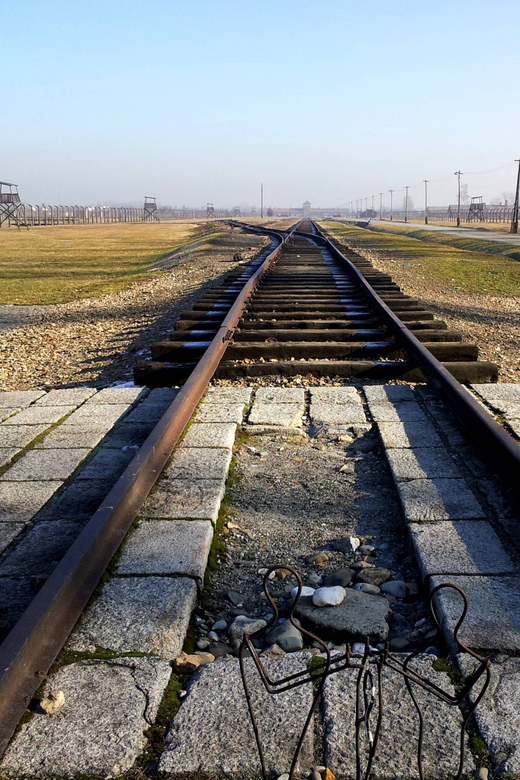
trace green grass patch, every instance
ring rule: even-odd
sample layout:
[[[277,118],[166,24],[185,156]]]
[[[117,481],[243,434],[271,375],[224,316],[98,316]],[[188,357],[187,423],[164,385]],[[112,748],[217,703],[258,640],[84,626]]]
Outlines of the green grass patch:
[[[444,238],[449,242],[457,239],[420,232],[420,238],[405,234],[399,230],[364,229],[332,222],[324,224],[333,236],[348,243],[361,253],[373,251],[405,267],[417,272],[419,276],[431,276],[443,281],[446,287],[474,294],[487,295],[520,296],[520,262],[503,253],[505,245],[497,245],[503,250],[496,253],[487,251],[488,243],[482,242],[486,247],[486,251],[479,251],[447,245]],[[467,239],[460,239],[463,243]],[[413,227],[410,232],[414,233]]]
[[[118,291],[146,277],[148,269],[158,260],[200,239],[207,239],[209,231],[217,235],[220,228],[216,225],[209,227],[204,223],[160,223],[38,227],[27,230],[0,229],[0,304],[53,304]]]

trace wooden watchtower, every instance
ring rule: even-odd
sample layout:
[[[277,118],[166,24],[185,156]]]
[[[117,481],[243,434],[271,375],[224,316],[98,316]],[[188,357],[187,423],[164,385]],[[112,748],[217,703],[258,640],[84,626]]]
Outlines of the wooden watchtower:
[[[145,196],[143,220],[143,222],[152,221],[159,221],[157,210],[156,198],[149,196]]]
[[[19,228],[28,226],[23,220],[21,214],[21,202],[17,185],[5,182],[0,182],[0,228],[4,222],[8,221],[9,225],[12,221]]]

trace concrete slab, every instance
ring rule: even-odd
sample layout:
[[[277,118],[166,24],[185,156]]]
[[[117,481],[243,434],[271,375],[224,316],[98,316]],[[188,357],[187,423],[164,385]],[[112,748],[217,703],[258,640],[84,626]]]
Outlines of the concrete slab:
[[[13,447],[0,447],[0,468],[10,463],[14,456],[20,452],[21,452],[21,449]]]
[[[220,447],[232,449],[234,443],[237,425],[233,423],[193,423],[188,430],[181,444],[181,447]]]
[[[249,414],[248,421],[249,425],[271,425],[291,427],[301,427],[304,410],[304,404],[292,403],[263,403],[255,401]]]
[[[459,632],[461,640],[472,649],[491,651],[518,652],[520,648],[520,579],[516,577],[455,576],[432,576],[431,589],[442,583],[451,583],[460,587],[465,591],[469,601],[469,612]],[[450,650],[454,653],[461,651],[453,641],[453,631],[462,613],[463,602],[459,594],[449,589],[444,589],[435,596],[436,610]]]
[[[363,408],[360,402],[354,402],[342,404],[334,403],[317,402],[312,401],[309,410],[311,423],[317,427],[330,424],[346,425],[359,423],[364,424],[368,422]]]
[[[393,780],[397,778],[419,779],[417,763],[419,720],[416,708],[409,694],[402,676],[395,671],[385,667],[383,671],[383,693],[384,711],[378,747],[371,775],[376,780]],[[323,701],[323,715],[325,731],[325,746],[324,763],[339,780],[346,780],[356,776],[355,719],[357,670],[349,669],[328,678],[324,686]],[[459,709],[446,704],[413,684],[413,692],[421,706],[425,721],[423,755],[425,777],[432,778],[454,777],[458,767],[461,722],[462,718]],[[451,695],[456,694],[446,674],[435,671],[432,666],[434,658],[428,655],[420,655],[410,664],[411,668]],[[378,712],[376,704],[371,720],[371,732],[375,731]],[[464,772],[469,772],[474,766],[469,750]],[[362,744],[366,744],[366,735],[362,729]],[[400,655],[401,661],[407,656]]]
[[[49,500],[62,484],[61,480],[52,482],[0,482],[0,523],[7,522],[28,522]]]
[[[112,487],[112,483],[102,480],[97,481],[75,481],[45,507],[39,514],[39,520],[86,520],[93,514],[102,502]]]
[[[248,387],[209,387],[204,398],[210,403],[234,404],[236,403],[249,404],[251,397],[252,389]]]
[[[193,579],[161,577],[115,577],[105,584],[102,594],[87,611],[68,644],[68,650],[85,652],[99,647],[117,652],[140,652],[174,660],[182,649],[191,614],[196,604],[197,587]]]
[[[495,401],[489,403],[496,412],[507,419],[518,420],[520,419],[520,401],[504,400]]]
[[[170,465],[164,473],[169,480],[218,480],[225,482],[227,477],[232,456],[231,450],[227,449],[201,448],[181,448],[176,452]]]
[[[3,772],[12,777],[28,776],[35,777],[118,776],[130,769],[147,744],[146,732],[154,722],[162,698],[171,674],[171,668],[167,661],[154,658],[120,658],[112,661],[85,661],[65,666],[49,679],[45,689],[45,695],[58,688],[64,692],[65,704],[54,716],[37,713],[22,728],[8,749],[0,766]]]
[[[8,620],[12,627],[21,616],[34,597],[35,593],[31,586],[31,581],[26,579],[22,580],[6,577],[0,577],[0,614],[3,619]]]
[[[175,718],[167,735],[165,748],[160,759],[158,770],[169,775],[195,773],[213,777],[228,777],[249,779],[261,775],[261,768],[239,671],[239,659],[220,659],[193,674],[188,687],[188,694]],[[245,659],[245,666],[264,749],[268,776],[276,777],[289,770],[297,742],[312,702],[312,685],[305,685],[275,696],[268,695],[251,659]],[[269,675],[276,679],[305,670],[309,662],[309,654],[294,653],[279,659],[263,659]],[[312,763],[314,734],[311,727],[304,743],[298,776],[305,776]]]
[[[105,405],[97,404],[87,405],[85,404],[68,417],[63,424],[69,426],[87,426],[92,430],[103,430],[107,431],[119,420],[125,415],[130,406],[127,404],[119,404]]]
[[[161,404],[166,407],[174,400],[177,395],[179,391],[178,389],[168,388],[158,388],[151,391],[147,398],[147,401],[153,404]]]
[[[427,447],[442,447],[443,445],[433,426],[427,422],[378,422],[378,429],[383,443],[386,448],[404,448]]]
[[[5,407],[0,409],[0,423],[6,420],[15,414],[21,411],[21,407]]]
[[[11,407],[25,408],[38,399],[45,395],[45,391],[39,390],[32,391],[26,390],[28,391],[8,391],[0,392],[0,408]]]
[[[83,527],[84,523],[68,521],[39,521],[34,525],[12,551],[7,554],[0,565],[0,577],[31,577],[37,575],[50,576],[56,566],[75,540]]]
[[[93,449],[103,439],[105,435],[104,431],[94,431],[82,426],[60,426],[52,431],[39,442],[34,449],[71,449],[86,448]]]
[[[157,488],[144,503],[141,514],[148,517],[173,519],[184,518],[209,519],[216,523],[220,506],[225,490],[224,481],[213,479],[192,481],[188,479],[163,479],[158,484]]]
[[[255,393],[255,403],[262,404],[304,404],[305,392],[303,388],[266,387],[259,387]]]
[[[90,449],[54,449],[50,450],[40,449],[35,449],[28,452],[0,477],[1,481],[32,481],[65,480],[72,474],[81,462],[90,453]]]
[[[473,494],[462,479],[419,479],[408,482],[401,482],[397,485],[405,517],[408,522],[431,522],[437,520],[455,520],[484,518],[485,514]]]
[[[124,547],[117,568],[118,574],[181,575],[202,579],[205,572],[207,559],[213,538],[213,529],[211,523],[205,520],[179,521],[145,520],[130,536]]]
[[[48,425],[56,423],[69,413],[74,412],[75,406],[70,405],[68,406],[31,406],[16,414],[3,422],[3,425],[37,425],[46,424]]]
[[[3,553],[10,544],[27,525],[24,523],[2,523],[0,526],[0,554]],[[1,587],[1,581],[0,583],[0,589]]]
[[[380,401],[395,403],[395,402],[410,401],[416,400],[413,390],[408,385],[364,385],[363,390],[369,403]]]
[[[512,430],[515,435],[520,438],[520,420],[513,420],[509,419],[507,422],[509,426]]]
[[[520,384],[516,383],[507,383],[493,384],[474,384],[470,386],[488,402],[503,400],[520,401]]]
[[[313,387],[309,388],[311,403],[340,404],[357,404],[362,405],[361,397],[357,389],[352,386],[345,386],[341,387]]]
[[[395,482],[406,482],[411,480],[428,478],[433,479],[441,478],[448,479],[461,478],[461,473],[445,449],[437,448],[420,447],[413,449],[386,449],[385,453]]]
[[[150,392],[148,388],[138,387],[124,387],[126,388],[109,387],[100,390],[87,401],[88,404],[134,404],[139,401],[143,400],[148,396]]]
[[[410,524],[411,537],[423,577],[436,574],[511,574],[516,570],[513,562],[505,551],[498,537],[491,526],[487,521],[461,520],[453,523],[448,521],[425,524]]]
[[[155,423],[131,423],[124,421],[117,425],[115,429],[108,432],[102,443],[102,447],[107,448],[139,448],[150,434],[154,427]]]
[[[35,403],[36,406],[63,406],[74,405],[78,406],[96,393],[96,388],[90,388],[76,387],[74,388],[60,389],[48,391],[45,395],[40,397]]]
[[[99,449],[94,455],[82,468],[77,476],[77,480],[105,480],[112,482],[119,478],[119,477],[135,456],[136,452],[133,448],[126,451],[120,450]]]
[[[386,402],[373,402],[369,404],[369,408],[375,422],[427,422],[426,416],[417,402],[401,402],[393,404]]]
[[[22,425],[18,426],[12,425],[0,425],[0,447],[11,447],[24,448],[38,436],[48,429],[49,425],[45,424],[40,425]]]
[[[128,422],[133,424],[154,422],[157,423],[165,413],[169,406],[170,405],[158,402],[153,404],[149,397],[130,411],[127,419]]]
[[[483,699],[479,704],[475,712],[475,716],[480,733],[487,745],[493,762],[496,776],[515,778],[520,777],[520,742],[518,738],[520,731],[520,659],[502,656],[494,659],[491,665],[491,677],[489,686]],[[477,662],[466,653],[457,657],[460,669],[465,676],[471,674]]]
[[[245,404],[241,403],[235,404],[221,404],[205,402],[198,410],[194,419],[197,422],[205,423],[224,422],[229,422],[241,424],[243,420]]]

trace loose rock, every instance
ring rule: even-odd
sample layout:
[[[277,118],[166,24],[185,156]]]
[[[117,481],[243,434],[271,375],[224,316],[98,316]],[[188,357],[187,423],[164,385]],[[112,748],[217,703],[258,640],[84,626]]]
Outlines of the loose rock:
[[[335,607],[340,605],[345,598],[346,592],[344,588],[340,586],[336,586],[332,587],[322,587],[316,590],[312,596],[312,603],[318,607]]]
[[[228,635],[231,640],[240,642],[245,634],[250,635],[263,628],[267,625],[266,621],[261,619],[249,618],[241,615],[235,619],[229,628]]]
[[[373,595],[378,595],[381,589],[378,586],[363,582],[359,582],[354,585],[354,589],[361,592]]]
[[[372,585],[380,586],[390,578],[391,574],[390,570],[383,568],[368,568],[360,571],[356,576],[356,581],[359,582],[368,583]]]
[[[52,691],[48,697],[43,699],[40,703],[40,708],[46,713],[50,715],[56,713],[63,706],[65,702],[65,698],[64,694],[62,690],[55,690],[57,691]]]
[[[329,557],[327,553],[323,552],[319,552],[306,557],[305,560],[306,563],[312,565],[324,565],[329,561]]]
[[[266,636],[266,643],[278,645],[284,652],[295,652],[303,649],[303,637],[301,632],[287,619],[273,628]]]
[[[345,567],[337,570],[327,575],[323,579],[323,586],[328,587],[340,586],[345,587],[349,585],[353,577],[353,573],[350,569]]]
[[[386,582],[381,585],[381,591],[389,594],[397,598],[405,598],[407,594],[406,582],[399,580],[393,580],[395,581]]]

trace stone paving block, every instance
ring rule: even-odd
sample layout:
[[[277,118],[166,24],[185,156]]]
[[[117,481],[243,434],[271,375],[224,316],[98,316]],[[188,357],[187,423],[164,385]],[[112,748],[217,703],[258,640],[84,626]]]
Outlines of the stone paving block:
[[[144,400],[149,394],[149,389],[141,387],[129,387],[125,388],[109,387],[100,390],[87,401],[88,404],[134,404],[139,401]]]
[[[171,674],[169,662],[155,658],[119,658],[111,661],[84,661],[64,666],[47,681],[45,695],[58,688],[64,692],[65,704],[53,717],[36,711],[30,721],[23,726],[8,749],[0,766],[2,771],[12,777],[29,776],[34,777],[118,776],[130,769],[147,744],[146,732],[154,722],[162,698]]]
[[[516,383],[506,383],[494,384],[491,383],[487,384],[474,384],[470,386],[488,402],[503,400],[520,401],[520,384]]]
[[[81,404],[96,393],[96,388],[88,388],[76,387],[74,388],[51,390],[35,402],[35,406],[64,406],[73,405],[77,406]]]
[[[153,404],[162,404],[166,408],[170,405],[177,395],[179,391],[177,389],[169,388],[158,388],[151,391],[147,399],[147,401]]]
[[[304,410],[304,404],[290,403],[262,403],[255,401],[249,414],[248,421],[249,425],[271,425],[291,427],[301,427]]]
[[[209,387],[206,393],[205,398],[208,403],[221,403],[225,405],[230,404],[249,404],[251,397],[252,389],[248,387]]]
[[[93,431],[85,426],[59,426],[42,439],[39,443],[35,445],[35,449],[63,449],[94,448],[106,435],[104,431],[97,430]]]
[[[54,449],[50,450],[34,449],[27,453],[0,477],[1,481],[34,481],[63,480],[67,479],[90,452],[88,449]]]
[[[305,392],[303,388],[264,387],[256,389],[255,396],[255,403],[264,404],[296,404],[300,405],[304,403],[305,396]]]
[[[8,553],[0,565],[0,577],[30,577],[36,575],[44,575],[49,576],[82,530],[84,523],[68,521],[39,521],[34,525],[12,551]]]
[[[157,490],[150,495],[143,505],[141,515],[150,517],[174,519],[183,518],[209,519],[216,523],[221,502],[225,491],[225,485],[223,480],[210,479],[193,481],[188,479],[180,480],[163,479],[158,484]]]
[[[10,407],[25,408],[38,399],[46,395],[45,391],[39,390],[34,391],[8,391],[0,392],[0,408]]]
[[[423,577],[436,574],[497,574],[512,573],[516,570],[513,562],[505,551],[498,537],[491,526],[487,521],[462,521],[452,522],[447,521],[424,524],[410,524],[410,531],[419,566]]]
[[[52,424],[56,423],[69,413],[74,411],[76,407],[71,405],[67,406],[35,406],[33,405],[16,414],[3,422],[3,425],[31,425]]]
[[[46,424],[40,425],[22,425],[18,426],[12,425],[0,425],[0,447],[11,447],[24,448],[38,436],[45,432],[50,426]]]
[[[498,776],[516,778],[520,776],[520,741],[518,737],[520,730],[520,658],[501,657],[492,659],[490,685],[482,700],[477,707],[474,715],[480,734],[488,748]],[[460,669],[465,676],[471,674],[478,662],[467,654],[461,654],[457,658]],[[473,702],[480,689],[480,685],[470,697]]]
[[[181,653],[192,611],[196,605],[197,587],[193,579],[161,577],[115,577],[105,584],[102,594],[87,611],[68,644],[68,649],[75,651],[88,651],[98,647],[118,652],[142,652],[173,660]]]
[[[52,482],[0,482],[0,522],[27,522],[45,505],[62,484],[61,480]]]
[[[509,426],[517,437],[520,437],[520,420],[508,420],[507,422]]]
[[[417,402],[410,402],[399,402],[394,404],[387,402],[371,402],[369,406],[373,419],[377,422],[427,422],[426,416]]]
[[[17,453],[21,452],[21,449],[13,447],[0,447],[0,467],[7,465],[13,458]]]
[[[154,424],[146,423],[131,423],[124,421],[114,429],[108,432],[101,446],[105,448],[130,448],[139,449],[140,447],[148,437],[153,429]]]
[[[395,402],[410,401],[416,400],[413,390],[408,385],[364,385],[363,389],[369,403],[380,401],[395,403]]]
[[[310,416],[312,424],[316,426],[331,424],[347,425],[360,423],[365,424],[367,420],[364,410],[361,404],[352,402],[343,404],[319,402],[312,401],[310,407]]]
[[[126,451],[120,450],[100,449],[94,455],[84,466],[75,479],[81,480],[106,480],[110,482],[115,482],[133,459],[135,457],[136,451],[132,449]]]
[[[31,586],[31,581],[27,579],[23,580],[7,577],[0,577],[0,616],[7,621],[13,626],[21,616],[34,597],[35,593]]]
[[[6,420],[15,414],[21,411],[21,407],[5,407],[0,409],[0,423]]]
[[[187,695],[168,732],[164,751],[159,762],[159,772],[171,775],[195,773],[213,777],[229,777],[249,779],[261,775],[260,764],[239,671],[239,660],[234,658],[219,660],[202,668],[191,677]],[[294,751],[312,701],[312,685],[307,685],[273,696],[267,694],[251,659],[245,659],[245,666],[264,749],[268,777],[275,777],[289,771]],[[263,659],[269,675],[276,679],[305,670],[309,662],[309,654],[293,653],[281,659]],[[298,777],[305,777],[312,763],[314,734],[311,727],[304,743]]]
[[[83,426],[88,427],[92,430],[109,430],[116,422],[122,418],[130,407],[128,404],[119,404],[105,405],[97,404],[87,405],[85,404],[74,412],[65,420],[63,424],[69,426]]]
[[[170,465],[164,473],[169,480],[181,479],[188,480],[220,480],[224,482],[227,477],[232,456],[231,450],[227,449],[203,448],[181,448],[176,452]]]
[[[213,537],[213,529],[211,523],[205,520],[177,521],[145,520],[130,536],[124,547],[117,569],[119,574],[180,575],[184,575],[201,579],[203,578]]]
[[[233,423],[193,423],[188,430],[181,444],[181,447],[209,447],[232,448],[234,443],[237,425]]]
[[[437,448],[420,447],[413,449],[386,449],[385,453],[395,482],[403,482],[411,480],[428,478],[433,479],[441,478],[452,479],[461,477],[460,471],[445,449]]]
[[[465,592],[469,601],[469,611],[459,633],[461,640],[472,649],[489,651],[518,652],[520,648],[520,578],[507,576],[497,577],[443,575],[431,577],[431,589],[442,583],[450,583],[461,587]],[[453,631],[462,613],[463,602],[459,593],[449,589],[443,589],[435,596],[436,610],[449,647],[454,654],[460,650],[453,641]]]
[[[520,420],[520,401],[504,400],[494,402],[490,402],[496,412],[508,420]]]
[[[95,512],[109,492],[113,484],[105,480],[91,481],[75,481],[65,489],[63,493],[50,502],[39,514],[38,520],[86,520]]]
[[[462,479],[419,479],[408,482],[402,482],[397,485],[405,517],[408,522],[431,522],[437,520],[479,519],[486,516],[473,494]]]
[[[169,405],[160,403],[152,403],[149,398],[142,403],[135,407],[128,415],[126,419],[128,422],[133,424],[154,422],[156,424],[165,413]]]
[[[408,692],[404,679],[394,670],[383,667],[383,695],[384,711],[378,747],[371,774],[374,780],[393,780],[397,778],[419,779],[417,763],[417,740],[419,732],[419,720],[416,708]],[[349,780],[356,775],[355,724],[356,681],[359,673],[354,669],[348,669],[329,677],[324,686],[323,701],[323,714],[325,733],[325,745],[324,762],[339,780]],[[416,685],[412,685],[413,692],[421,706],[425,720],[423,755],[425,777],[431,778],[454,777],[458,768],[461,719],[460,710],[442,702]],[[446,674],[433,670],[434,657],[420,654],[409,667],[453,696],[455,691]],[[469,772],[474,766],[471,755],[468,751],[464,772]],[[378,711],[376,705],[371,720],[371,732],[375,732]],[[362,745],[366,738],[362,729]],[[401,661],[407,656],[400,655]]]
[[[195,422],[207,423],[220,422],[230,422],[240,424],[243,420],[245,405],[241,403],[232,405],[228,404],[227,405],[205,402],[198,410],[195,417]]]
[[[26,523],[2,523],[0,526],[0,554],[4,552],[9,545],[26,526]],[[0,589],[1,587],[1,580],[0,582]]]
[[[404,448],[427,447],[442,447],[443,445],[433,426],[427,422],[379,422],[378,425],[379,432],[383,443],[386,448]]]
[[[311,387],[309,390],[311,399],[311,403],[338,404],[358,404],[362,406],[361,396],[355,387],[351,386],[344,386],[342,387]]]

